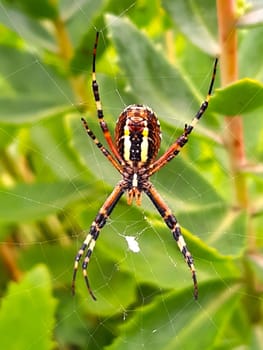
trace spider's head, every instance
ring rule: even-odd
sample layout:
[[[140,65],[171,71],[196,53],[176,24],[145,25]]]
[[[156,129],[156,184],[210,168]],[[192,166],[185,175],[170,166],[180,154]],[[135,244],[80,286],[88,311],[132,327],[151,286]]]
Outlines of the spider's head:
[[[130,105],[126,108],[123,111],[120,115],[115,128],[115,142],[119,153],[124,160],[128,162],[139,162],[142,164],[149,164],[154,161],[160,148],[161,136],[160,124],[155,113],[148,107],[144,105],[137,105]]]

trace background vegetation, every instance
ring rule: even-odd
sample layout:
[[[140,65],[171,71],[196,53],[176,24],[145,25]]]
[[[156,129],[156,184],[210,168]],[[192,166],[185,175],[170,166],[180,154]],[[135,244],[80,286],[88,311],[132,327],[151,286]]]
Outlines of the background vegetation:
[[[262,117],[263,71],[263,53],[262,1],[200,1],[159,0],[55,1],[8,0],[0,2],[0,240],[1,267],[0,344],[5,349],[187,349],[261,349],[263,342],[262,314],[263,270],[263,178],[263,121]],[[87,137],[80,123],[80,115],[85,115],[96,134],[103,140],[97,124],[96,111],[90,84],[92,51],[96,29],[101,32],[98,53],[97,71],[104,111],[112,132],[118,115],[125,106],[132,103],[144,103],[152,107],[160,118],[163,134],[162,152],[173,142],[193,116],[206,95],[212,71],[213,57],[221,56],[215,91],[207,112],[179,157],[153,177],[152,181],[173,210],[181,223],[187,244],[195,259],[200,289],[198,302],[193,300],[191,275],[169,231],[151,204],[144,198],[142,208],[128,206],[123,198],[102,232],[89,267],[89,277],[98,300],[94,302],[88,294],[81,273],[77,277],[76,296],[71,296],[71,281],[74,258],[99,208],[118,180],[118,175]],[[135,236],[141,249],[137,254],[128,249],[125,236]]]

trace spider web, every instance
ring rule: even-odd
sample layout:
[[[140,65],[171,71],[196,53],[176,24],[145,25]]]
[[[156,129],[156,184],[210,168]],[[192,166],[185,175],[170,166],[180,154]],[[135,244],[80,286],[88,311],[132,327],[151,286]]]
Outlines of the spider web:
[[[111,339],[114,326],[118,322],[121,327],[118,337],[125,344],[127,349],[137,347],[146,349],[159,343],[156,339],[169,330],[177,334],[178,330],[178,320],[191,314],[191,309],[206,319],[212,328],[217,329],[217,325],[210,310],[206,310],[199,301],[195,302],[191,296],[191,275],[167,228],[154,210],[148,199],[143,198],[142,208],[128,207],[124,199],[120,201],[100,235],[89,267],[90,281],[96,279],[95,293],[101,295],[97,303],[93,302],[88,294],[80,270],[77,277],[77,295],[64,307],[60,305],[60,318],[56,319],[55,330],[59,340],[61,335],[73,323],[79,325],[74,331],[79,333],[79,347],[85,349],[101,349],[101,336]],[[83,150],[84,160],[88,165],[92,164],[89,176],[89,186],[94,188],[89,200],[79,205],[72,213],[58,204],[54,204],[61,212],[59,217],[73,235],[72,241],[67,233],[63,231],[56,218],[50,217],[49,225],[57,225],[61,232],[60,236],[50,237],[27,236],[25,223],[23,233],[13,245],[17,248],[26,248],[27,252],[20,257],[21,268],[25,270],[30,269],[27,262],[38,261],[50,266],[50,261],[59,259],[58,266],[52,265],[52,284],[58,288],[71,276],[75,252],[79,249],[97,211],[119,178],[108,162],[100,153],[94,144],[85,136],[78,119],[74,119],[71,125],[76,152]],[[155,175],[152,181],[180,221],[181,225],[193,233],[200,231],[195,219],[195,209],[194,204],[208,197],[208,189],[196,187],[187,174],[202,160],[201,155],[195,154],[194,161],[188,158],[188,163],[175,159],[166,169],[167,182],[160,173]],[[62,149],[68,146],[68,138],[64,135],[60,136],[55,144],[45,150],[23,141],[20,135],[14,137],[12,144],[20,143],[25,150],[32,152],[40,158],[43,167],[43,160],[56,166],[58,172],[74,186],[77,198],[81,189],[76,186],[75,177],[82,176],[82,170],[73,178],[69,165],[65,166],[63,157],[58,161]],[[117,116],[126,103],[119,86],[123,79],[119,72],[115,73],[115,64],[112,60],[111,52],[106,53],[108,68],[114,77],[115,85],[110,85],[106,75],[97,73],[101,91],[101,95],[105,116]],[[11,73],[9,77],[14,77],[24,70],[37,65],[43,75],[43,79],[47,79],[63,97],[67,96],[62,87],[52,77],[36,55],[34,62],[27,63]],[[167,132],[167,125],[163,130],[163,138],[164,148],[172,143],[184,125],[184,120],[174,115],[168,115],[165,120],[175,127]],[[189,292],[176,312],[170,309],[172,300],[166,294],[168,289],[181,283],[189,288]],[[148,328],[144,315],[150,302],[156,298],[162,312],[162,323],[156,321],[156,327]],[[202,238],[208,239],[214,229],[204,210],[203,217]],[[217,269],[217,264],[208,259],[205,261],[192,251],[197,265],[206,263],[215,276],[221,276]],[[38,206],[47,206],[45,194],[36,199],[22,192],[21,197],[26,202],[34,202]],[[161,261],[167,263],[167,269],[171,274],[170,280],[161,276],[158,261],[158,256],[165,257]],[[31,130],[35,131],[35,137],[40,136],[46,123],[41,120],[35,122]],[[127,297],[131,302],[125,303],[121,291],[125,292],[123,285],[118,289],[118,282],[126,281],[128,289],[133,287],[133,291],[127,291]],[[130,341],[130,327],[137,328],[141,336],[134,343]],[[101,32],[100,51],[106,46],[106,28],[99,28]],[[201,89],[205,89],[211,73],[207,70],[203,75]],[[95,119],[89,123],[105,145]],[[81,9],[84,18],[89,17],[85,7],[80,1],[77,6]],[[193,145],[187,145],[190,153],[195,151],[193,148],[199,140],[193,136]],[[69,285],[58,295],[66,299],[69,292]],[[233,288],[228,283],[227,278],[220,277],[223,285],[228,289]],[[119,14],[119,19],[130,12],[133,6],[129,6],[124,13]],[[23,26],[17,27],[20,37],[24,37]],[[70,337],[77,336],[69,332],[68,339],[64,336],[64,340],[71,344]],[[113,132],[113,117],[109,117],[109,126]],[[180,188],[184,194],[173,200]],[[239,249],[231,244],[231,236],[229,251]],[[230,177],[223,186],[229,187],[231,182]],[[193,207],[186,210],[186,203],[192,203]],[[218,163],[221,172],[229,172]],[[37,343],[37,339],[32,338],[32,347]],[[75,227],[78,219],[81,223],[81,227]],[[111,306],[112,312],[104,311]],[[69,104],[75,105],[73,97]],[[189,111],[193,102],[189,100]],[[105,290],[111,298],[107,300]],[[175,338],[175,345],[181,342]],[[63,305],[63,298],[58,302]],[[53,333],[53,328],[46,331]],[[3,3],[0,8],[5,11]],[[3,131],[8,135],[9,129]],[[152,241],[149,247],[149,236]],[[189,112],[189,122],[192,116]],[[148,277],[143,279],[144,273]],[[95,189],[99,188],[98,195]],[[16,27],[16,22],[11,24]],[[138,297],[134,298],[136,292]]]

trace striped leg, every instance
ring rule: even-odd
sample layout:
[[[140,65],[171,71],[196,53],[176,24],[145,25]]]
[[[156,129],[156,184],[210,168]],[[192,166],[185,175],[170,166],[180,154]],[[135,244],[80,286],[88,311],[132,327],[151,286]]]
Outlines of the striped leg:
[[[177,138],[177,139],[161,157],[151,165],[149,167],[149,176],[151,176],[161,168],[168,162],[172,160],[176,156],[177,156],[181,149],[188,141],[188,137],[196,125],[203,115],[207,108],[211,95],[215,79],[218,60],[216,57],[214,64],[213,72],[208,92],[207,96],[205,100],[201,105],[198,111],[188,126],[186,123],[183,134]]]
[[[111,154],[102,144],[97,138],[94,133],[90,130],[86,120],[83,118],[81,118],[82,124],[88,135],[103,154],[113,165],[122,175],[122,168],[120,165]]]
[[[94,46],[93,51],[93,56],[92,77],[92,88],[94,97],[96,104],[97,114],[99,121],[99,123],[105,138],[110,148],[110,149],[120,164],[124,163],[121,157],[114,144],[107,125],[106,120],[105,122],[104,117],[99,91],[99,86],[96,79],[96,58],[97,48],[99,36],[99,32],[97,32]]]
[[[109,216],[122,195],[125,191],[121,183],[119,183],[107,199],[97,215],[91,226],[88,234],[76,256],[75,261],[72,282],[72,290],[73,296],[75,293],[75,284],[76,276],[80,260],[81,260],[85,252],[86,252],[85,258],[83,259],[82,268],[84,278],[89,292],[92,298],[96,301],[96,298],[91,289],[88,278],[87,273],[88,264],[90,260],[93,251],[100,232],[100,231],[106,223],[106,221]]]
[[[188,250],[186,244],[182,235],[180,226],[176,218],[172,213],[168,206],[165,203],[151,183],[145,190],[145,192],[151,200],[163,218],[166,224],[172,232],[173,236],[176,241],[179,248],[184,257],[184,258],[192,273],[192,277],[194,286],[194,298],[197,299],[198,297],[198,287],[196,273],[193,258],[191,254]]]

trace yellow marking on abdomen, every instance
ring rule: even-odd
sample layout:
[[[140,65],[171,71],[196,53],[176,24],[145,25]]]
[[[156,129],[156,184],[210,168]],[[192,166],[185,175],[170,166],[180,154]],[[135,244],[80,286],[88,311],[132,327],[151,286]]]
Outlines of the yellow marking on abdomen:
[[[148,137],[149,131],[148,127],[145,127],[142,132],[143,138],[141,145],[141,160],[142,162],[146,162],[148,158]]]
[[[124,160],[129,161],[130,159],[130,150],[131,146],[130,135],[129,126],[128,128],[127,123],[124,127],[124,153],[123,151]]]

